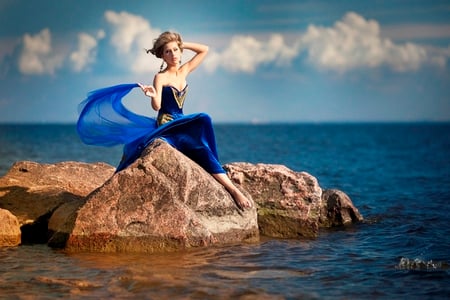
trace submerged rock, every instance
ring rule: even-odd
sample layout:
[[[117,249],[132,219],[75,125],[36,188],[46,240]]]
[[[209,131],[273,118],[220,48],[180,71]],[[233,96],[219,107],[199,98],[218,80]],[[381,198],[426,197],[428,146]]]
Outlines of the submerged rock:
[[[194,162],[162,140],[156,140],[146,149],[138,160],[125,169],[115,174],[102,186],[81,201],[64,205],[57,209],[49,221],[49,229],[54,233],[49,242],[51,246],[64,248],[69,251],[90,251],[113,252],[119,251],[146,252],[168,251],[193,247],[257,241],[259,237],[256,209],[239,210],[229,193],[209,174]]]

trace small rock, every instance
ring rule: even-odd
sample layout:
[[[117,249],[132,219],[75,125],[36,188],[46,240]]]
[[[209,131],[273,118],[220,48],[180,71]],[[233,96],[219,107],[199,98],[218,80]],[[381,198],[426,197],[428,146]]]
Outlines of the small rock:
[[[21,242],[21,233],[19,224],[18,220],[12,213],[7,210],[0,208],[0,247],[5,247],[18,246]]]
[[[328,189],[323,192],[322,198],[323,202],[321,210],[320,225],[322,227],[333,227],[347,225],[358,222],[362,221],[363,217],[355,206],[348,195],[341,191],[336,189]]]

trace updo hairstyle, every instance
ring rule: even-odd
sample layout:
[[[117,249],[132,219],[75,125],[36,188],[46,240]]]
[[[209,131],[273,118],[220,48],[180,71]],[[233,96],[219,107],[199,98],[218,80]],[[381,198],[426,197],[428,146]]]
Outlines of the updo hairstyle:
[[[162,58],[165,45],[170,42],[176,41],[182,53],[183,50],[182,45],[182,40],[181,35],[175,32],[165,31],[167,32],[162,33],[158,38],[154,40],[153,48],[151,49],[146,49],[146,53],[151,53],[157,57],[158,58]]]

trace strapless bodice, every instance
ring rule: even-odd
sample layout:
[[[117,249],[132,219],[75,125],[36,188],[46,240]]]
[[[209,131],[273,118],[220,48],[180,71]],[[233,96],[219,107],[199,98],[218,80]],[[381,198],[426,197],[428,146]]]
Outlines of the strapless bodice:
[[[160,126],[168,122],[183,116],[183,107],[187,92],[188,86],[187,84],[184,89],[180,91],[176,88],[170,85],[168,86],[164,86],[162,90],[161,101],[161,107],[159,111],[157,116],[158,126]]]

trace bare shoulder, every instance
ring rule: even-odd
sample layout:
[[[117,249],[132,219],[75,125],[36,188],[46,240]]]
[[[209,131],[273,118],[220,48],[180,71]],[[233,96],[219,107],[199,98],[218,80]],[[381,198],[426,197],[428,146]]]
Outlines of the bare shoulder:
[[[155,84],[158,83],[165,83],[163,82],[167,81],[167,74],[166,76],[165,72],[160,72],[156,74],[155,74],[154,78],[154,82]]]
[[[155,74],[154,79],[158,79],[159,80],[163,79],[167,76],[166,73],[167,72],[159,72]]]

